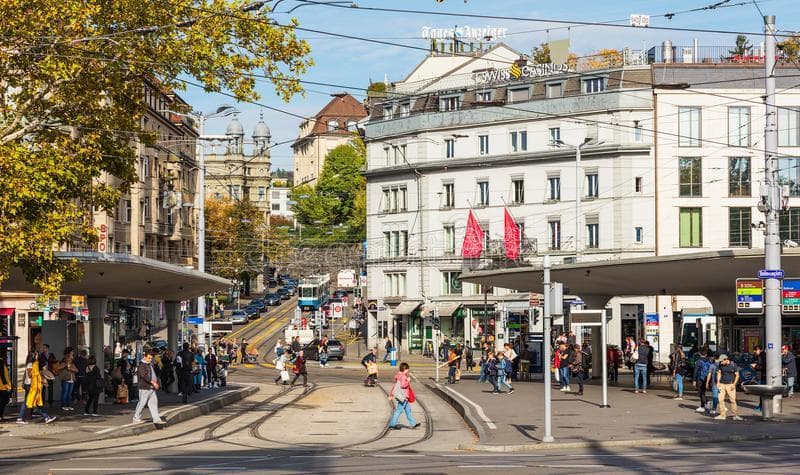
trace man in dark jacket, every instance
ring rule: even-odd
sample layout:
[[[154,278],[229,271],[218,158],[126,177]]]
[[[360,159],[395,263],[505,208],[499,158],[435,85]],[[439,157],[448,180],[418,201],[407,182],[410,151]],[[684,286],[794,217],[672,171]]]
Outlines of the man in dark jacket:
[[[177,355],[176,362],[178,376],[179,390],[181,394],[183,403],[187,403],[189,394],[193,392],[192,371],[192,362],[194,359],[194,355],[189,348],[189,343],[183,343],[183,350]]]
[[[302,375],[303,379],[303,383],[304,387],[308,387],[307,380],[307,374],[306,365],[304,357],[304,353],[301,349],[297,354],[297,356],[293,363],[294,367],[293,371],[294,377],[290,385],[293,387],[298,378]]]
[[[164,424],[159,414],[158,407],[157,391],[160,387],[157,372],[152,362],[153,354],[149,352],[143,355],[143,358],[138,367],[137,371],[139,395],[139,400],[133,418],[134,423],[142,422],[141,417],[142,411],[146,405],[149,409],[152,419],[155,424]]]
[[[794,388],[797,376],[797,368],[795,355],[790,350],[788,345],[783,345],[781,349],[782,367],[787,378],[788,393],[788,397],[793,397],[794,393]]]

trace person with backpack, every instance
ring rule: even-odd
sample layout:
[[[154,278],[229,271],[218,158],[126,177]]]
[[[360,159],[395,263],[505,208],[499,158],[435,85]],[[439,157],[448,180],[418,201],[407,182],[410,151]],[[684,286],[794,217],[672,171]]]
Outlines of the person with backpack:
[[[96,359],[95,355],[90,355],[87,359],[87,365],[85,371],[84,387],[88,396],[85,405],[84,416],[99,417],[98,410],[98,403],[100,394],[105,390],[105,381],[101,372],[97,365]]]
[[[498,379],[499,372],[498,361],[493,351],[489,351],[487,354],[487,360],[485,364],[485,369],[487,376],[488,380],[493,387],[492,394],[499,394]]]
[[[710,370],[713,365],[708,356],[701,353],[700,358],[696,361],[693,377],[693,386],[697,389],[700,405],[696,410],[696,412],[706,412],[708,403],[707,390],[709,389],[707,380]]]
[[[194,360],[194,355],[191,350],[188,342],[184,342],[182,351],[178,353],[175,364],[177,369],[178,375],[179,390],[184,404],[188,403],[188,396],[193,392],[192,369],[192,363]]]
[[[672,374],[672,378],[675,383],[675,389],[678,395],[673,398],[675,400],[683,400],[684,382],[684,377],[686,373],[686,366],[688,362],[680,345],[678,345],[675,350],[670,356],[670,367]]]
[[[505,356],[504,352],[497,352],[497,367],[498,381],[497,386],[499,392],[504,385],[509,388],[508,394],[513,394],[514,389],[510,382],[513,372],[513,363]]]

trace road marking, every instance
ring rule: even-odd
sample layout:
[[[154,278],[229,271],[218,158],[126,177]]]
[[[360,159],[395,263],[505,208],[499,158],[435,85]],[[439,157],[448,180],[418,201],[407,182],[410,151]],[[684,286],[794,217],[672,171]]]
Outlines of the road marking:
[[[343,456],[341,455],[296,455],[294,456],[290,456],[290,458],[340,458]]]
[[[604,468],[611,467],[611,465],[595,464],[537,464],[536,467],[555,468],[566,468],[570,469],[581,468],[590,468],[588,467],[597,468]]]
[[[58,459],[52,458],[43,459],[41,458],[12,458],[10,459],[0,459],[0,463],[13,462],[31,462],[50,461],[54,461]]]
[[[397,458],[418,457],[425,457],[428,455],[422,454],[375,454],[377,455],[372,455],[372,457],[383,458]]]
[[[76,471],[80,472],[91,471],[98,471],[121,472],[153,471],[160,471],[163,469],[160,467],[148,467],[126,468],[115,467],[107,468],[79,467],[71,467],[69,468],[49,468],[49,471]]]
[[[439,388],[449,391],[456,395],[471,405],[475,408],[478,415],[486,424],[490,429],[496,429],[497,427],[486,415],[481,406],[472,401],[458,392],[448,387],[437,384]]]
[[[458,468],[528,468],[527,466],[521,465],[459,465]]]

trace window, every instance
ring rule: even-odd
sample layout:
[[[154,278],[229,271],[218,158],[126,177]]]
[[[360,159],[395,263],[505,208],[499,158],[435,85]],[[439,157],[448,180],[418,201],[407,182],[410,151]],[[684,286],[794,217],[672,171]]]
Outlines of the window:
[[[408,255],[408,231],[404,230],[402,231],[387,231],[383,233],[384,237],[384,243],[385,257],[399,257]]]
[[[491,91],[478,91],[476,94],[476,101],[479,102],[491,102],[492,98],[492,94]]]
[[[132,220],[132,204],[131,200],[127,200],[125,201],[126,213],[126,222],[130,223]]]
[[[478,206],[489,206],[489,181],[480,181],[477,183],[478,189]]]
[[[357,121],[351,120],[347,122],[347,131],[352,132],[356,132],[357,128]],[[402,113],[402,109],[401,107],[401,111]]]
[[[385,213],[392,213],[403,212],[407,210],[407,188],[404,186],[394,186],[394,187],[383,188],[383,207],[382,211]]]
[[[453,96],[451,97],[446,97],[441,99],[441,103],[440,110],[443,111],[454,111],[459,109],[459,96]]]
[[[733,157],[729,159],[729,196],[751,196],[751,159],[748,157]]]
[[[240,194],[241,190],[239,185],[229,185],[229,197],[232,199],[239,200],[240,198]]]
[[[779,136],[778,145],[783,146],[795,147],[800,146],[800,108],[782,108],[778,110],[778,132]]]
[[[694,147],[700,146],[701,136],[701,109],[698,107],[679,107],[679,146]]]
[[[145,218],[144,211],[145,213],[144,204],[144,200],[140,200],[140,211],[139,224],[142,225],[144,224]]]
[[[527,151],[527,131],[516,131],[510,132],[511,150],[512,152],[516,152]]]
[[[550,145],[554,145],[558,144],[561,140],[560,129],[560,127],[550,127],[549,130]]]
[[[597,198],[599,195],[599,187],[598,172],[588,173],[586,175],[587,184],[586,193],[586,197],[591,198]]]
[[[447,183],[443,185],[443,197],[442,208],[452,208],[455,206],[454,185],[453,183]]]
[[[258,187],[258,201],[265,201],[266,197],[266,187]]]
[[[639,120],[634,120],[633,123],[634,124],[633,131],[633,142],[638,143],[642,142],[642,127]]]
[[[462,292],[462,284],[458,279],[460,276],[460,272],[452,271],[442,271],[442,295],[461,294]]]
[[[327,123],[327,128],[328,132],[334,132],[338,131],[339,128],[338,121],[334,120],[329,120]]]
[[[752,234],[751,229],[751,224],[752,220],[751,213],[751,208],[747,207],[743,208],[729,208],[729,247],[750,247]]]
[[[586,240],[587,240],[586,244],[587,248],[594,249],[599,248],[599,223],[587,223],[586,228],[587,236]]]
[[[526,101],[530,99],[530,90],[527,86],[523,88],[519,88],[509,89],[508,94],[508,102],[517,102]]]
[[[455,252],[456,246],[455,226],[451,225],[445,225],[443,229],[444,229],[444,253],[447,255],[453,255]]]
[[[383,113],[384,119],[388,120],[393,118],[393,107],[390,105],[385,105],[383,109]]]
[[[701,160],[695,157],[693,158],[679,158],[679,173],[680,177],[679,196],[686,197],[697,197],[702,196]]]
[[[524,181],[521,177],[516,179],[512,179],[512,183],[513,199],[512,204],[522,204],[525,202],[524,193]]]
[[[559,82],[560,83],[550,83],[546,85],[546,94],[547,98],[558,98],[563,96],[563,83]]]
[[[778,161],[778,180],[780,185],[787,186],[789,187],[789,196],[800,196],[800,158],[780,158]]]
[[[279,191],[273,191],[271,194],[273,200],[277,200],[281,198],[281,192]]]
[[[393,272],[391,273],[385,273],[384,290],[387,296],[405,296],[406,292],[406,272]]]
[[[643,181],[642,177],[635,177],[635,192],[640,193],[642,192],[643,186]]]
[[[780,211],[779,216],[779,222],[780,238],[781,242],[787,240],[800,241],[800,208],[788,208],[790,209]]]
[[[679,208],[679,247],[702,247],[702,208]]]
[[[143,201],[143,211],[145,219],[150,219],[151,217],[151,210],[150,203],[151,199],[147,196]]]
[[[390,148],[388,147],[384,147],[385,162],[386,166],[387,166],[391,165],[390,156]]]
[[[479,140],[479,154],[482,155],[488,155],[489,153],[489,136],[487,135],[480,135],[478,136]]]
[[[271,210],[274,211],[280,211],[280,203],[272,203],[271,206]]]
[[[408,102],[404,102],[406,103],[401,103],[399,107],[399,113],[400,117],[408,117],[410,113],[410,103]]]
[[[728,107],[728,114],[729,140],[729,145],[737,147],[749,147],[750,143],[750,107]]]
[[[479,225],[481,227],[483,235],[482,240],[483,249],[486,250],[490,249],[490,222],[480,222]]]
[[[140,158],[140,162],[139,179],[142,180],[149,176],[149,158],[145,156],[144,156]]]
[[[549,239],[548,241],[549,249],[554,250],[559,250],[561,246],[561,225],[560,220],[548,220],[549,232]]]
[[[641,244],[643,241],[643,228],[641,227],[635,227],[634,230],[634,242],[637,244]]]
[[[402,160],[401,156],[401,152],[398,146],[394,146],[392,147],[393,151],[393,160],[392,164],[394,165],[398,165]]]
[[[455,139],[445,139],[446,157],[447,158],[453,158],[455,154]]]
[[[548,200],[553,201],[557,201],[561,199],[560,192],[560,176],[553,176],[548,178]]]
[[[583,80],[583,92],[587,94],[603,92],[606,88],[606,78],[591,78]]]

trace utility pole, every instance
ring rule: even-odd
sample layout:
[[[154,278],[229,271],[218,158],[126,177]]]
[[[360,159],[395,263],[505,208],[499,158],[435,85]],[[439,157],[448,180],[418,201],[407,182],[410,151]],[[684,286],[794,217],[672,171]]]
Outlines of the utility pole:
[[[766,47],[765,60],[766,77],[765,86],[766,121],[765,134],[765,190],[761,193],[766,215],[765,254],[765,269],[770,270],[781,270],[781,246],[779,230],[779,212],[782,206],[781,189],[778,180],[777,145],[778,137],[775,98],[776,89],[774,72],[776,60],[775,16],[767,15],[764,20],[765,43]],[[771,386],[782,386],[781,368],[781,330],[782,324],[780,279],[770,278],[765,281],[765,324],[766,348],[766,385]],[[775,413],[781,413],[781,395],[775,397]]]
[[[551,405],[552,391],[550,367],[551,353],[550,343],[551,313],[551,304],[550,259],[550,255],[545,255],[543,259],[544,310],[543,321],[543,341],[544,397],[544,408],[545,412],[544,425],[544,434],[542,441],[546,443],[555,441],[552,435],[552,409]]]

